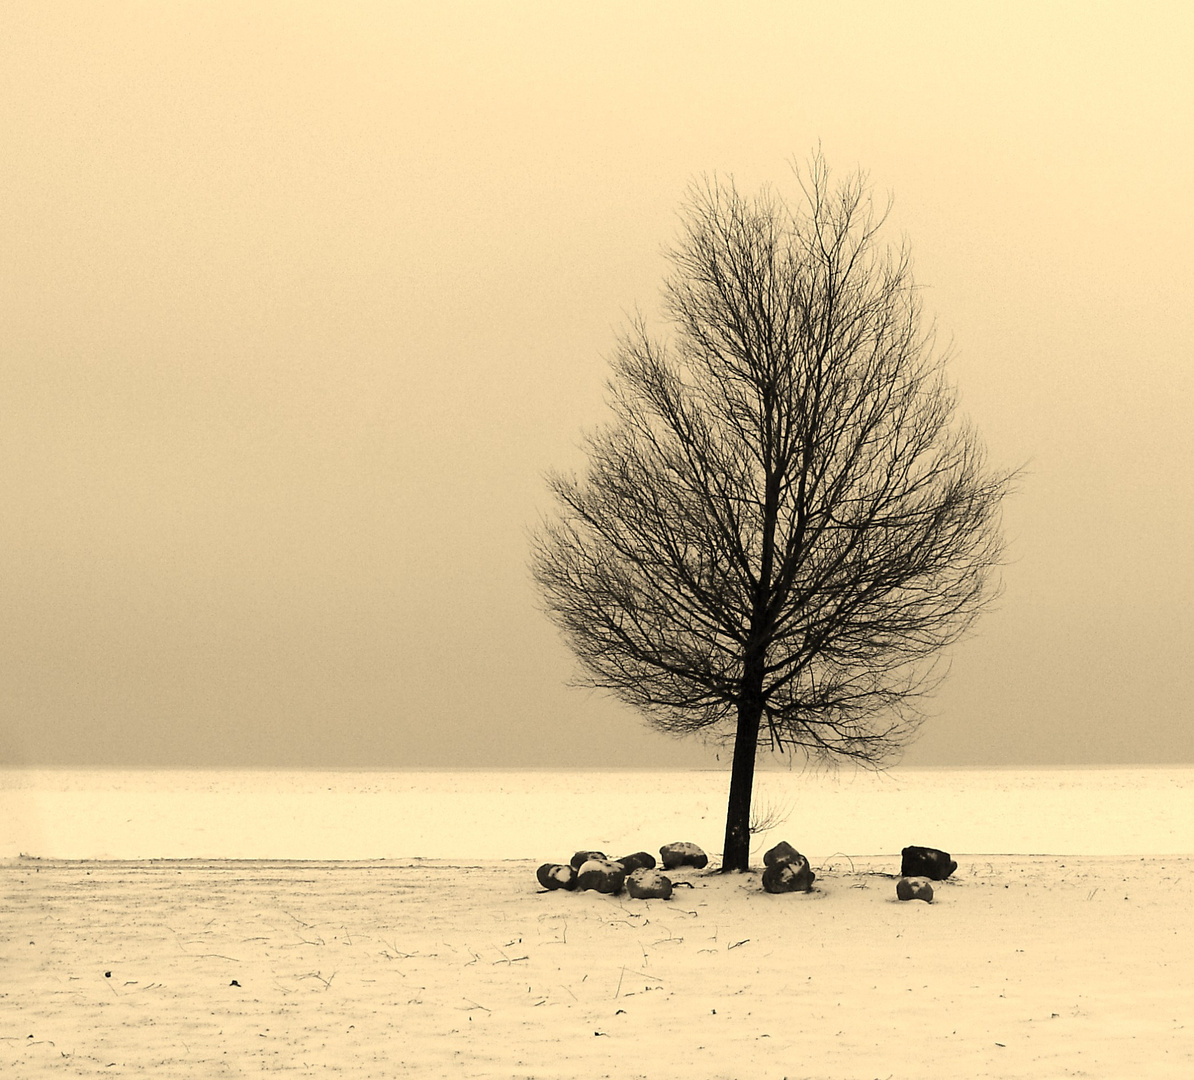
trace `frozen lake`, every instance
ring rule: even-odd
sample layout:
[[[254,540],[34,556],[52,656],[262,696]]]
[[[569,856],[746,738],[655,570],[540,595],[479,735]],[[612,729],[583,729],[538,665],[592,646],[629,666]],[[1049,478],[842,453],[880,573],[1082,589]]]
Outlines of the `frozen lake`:
[[[571,771],[126,771],[0,770],[0,855],[77,859],[217,858],[339,859],[412,858],[562,860],[579,848],[596,848],[617,855],[675,840],[694,840],[712,855],[721,850],[729,772]],[[759,849],[785,838],[815,861],[833,854],[885,855],[915,842],[967,854],[1140,855],[1194,853],[1194,767],[1018,770],[988,769],[897,769],[887,773],[759,771],[754,806],[780,822],[757,837]]]

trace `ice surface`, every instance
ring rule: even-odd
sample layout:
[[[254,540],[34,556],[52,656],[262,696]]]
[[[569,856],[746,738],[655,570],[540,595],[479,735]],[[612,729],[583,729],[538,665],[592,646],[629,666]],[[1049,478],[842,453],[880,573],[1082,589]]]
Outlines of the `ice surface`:
[[[371,772],[2,770],[0,774],[0,857],[24,854],[66,858],[250,858],[355,859],[378,858],[526,859],[566,862],[576,849],[651,851],[680,837],[698,843],[715,861],[722,844],[728,772],[655,772],[644,786],[642,772],[476,771]],[[1025,770],[953,769],[894,770],[887,774],[759,772],[755,807],[767,806],[782,821],[756,837],[757,854],[786,839],[815,861],[833,854],[896,854],[909,843],[940,847],[953,853],[1135,855],[1194,853],[1194,767]]]

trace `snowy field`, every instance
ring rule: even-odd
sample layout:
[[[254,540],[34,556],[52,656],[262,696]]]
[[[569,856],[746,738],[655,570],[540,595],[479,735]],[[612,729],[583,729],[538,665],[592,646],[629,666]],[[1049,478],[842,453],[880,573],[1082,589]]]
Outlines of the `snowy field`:
[[[717,853],[724,818],[725,773],[5,773],[0,797],[0,1074],[16,1078],[146,1076],[170,1080],[258,1075],[566,1080],[898,1080],[939,1072],[970,1078],[1183,1078],[1194,1075],[1194,777],[1189,769],[901,772],[886,777],[760,774],[758,804],[783,821],[758,838],[759,849],[785,838],[809,856],[818,878],[812,893],[769,896],[755,874],[678,871],[671,901],[539,890],[534,868],[590,845],[618,855],[684,838]],[[948,848],[960,865],[930,903],[896,901],[899,847],[914,842]]]
[[[170,1080],[257,1075],[439,1078],[767,1080],[882,1080],[942,1075],[977,1078],[1184,1078],[1194,1075],[1194,939],[1189,892],[1194,876],[1192,857],[965,857],[930,905],[895,900],[892,859],[822,860],[813,893],[772,896],[760,890],[758,874],[678,873],[670,902],[537,890],[533,862],[116,862],[0,861],[0,1074],[19,1080],[46,1077],[150,1076]]]

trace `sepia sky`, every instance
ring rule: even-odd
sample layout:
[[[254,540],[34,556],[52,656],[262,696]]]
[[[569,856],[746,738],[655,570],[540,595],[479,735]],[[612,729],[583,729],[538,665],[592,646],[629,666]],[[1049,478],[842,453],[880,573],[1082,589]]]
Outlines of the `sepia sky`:
[[[7,5],[0,66],[0,765],[553,766],[709,765],[714,751],[651,733],[623,706],[567,685],[573,661],[538,607],[527,569],[527,533],[546,506],[544,470],[577,464],[580,431],[603,420],[606,357],[630,309],[652,313],[685,184],[704,171],[793,190],[789,164],[820,144],[834,169],[867,168],[879,196],[894,195],[889,237],[910,239],[927,309],[953,347],[962,403],[998,465],[1026,467],[1004,517],[1009,546],[1003,599],[959,648],[908,765],[1194,762],[1194,420],[1194,13],[1181,3],[410,3],[100,2]]]

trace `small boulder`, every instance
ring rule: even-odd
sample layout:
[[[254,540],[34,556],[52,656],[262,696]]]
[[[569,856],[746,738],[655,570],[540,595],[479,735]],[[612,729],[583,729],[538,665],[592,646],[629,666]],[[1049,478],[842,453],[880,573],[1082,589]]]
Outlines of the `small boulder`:
[[[564,889],[571,890],[576,889],[578,876],[576,869],[569,865],[546,863],[538,868],[536,876],[543,889],[552,890]]]
[[[773,862],[767,865],[762,877],[763,888],[770,893],[811,892],[815,875],[806,858],[793,850],[794,857]]]
[[[639,899],[669,899],[673,891],[672,881],[658,870],[653,868],[638,868],[628,875],[625,882],[627,891],[632,898]]]
[[[934,893],[929,878],[921,876],[901,877],[896,886],[897,898],[902,901],[919,900],[932,903]]]
[[[909,846],[902,849],[901,868],[901,877],[924,877],[936,881],[946,880],[957,868],[957,862],[952,860],[947,852],[934,848],[915,846]]]
[[[615,861],[622,864],[628,875],[641,868],[650,869],[655,869],[657,864],[655,859],[649,852],[641,851],[620,858]]]
[[[595,851],[586,851],[582,850],[575,853],[570,861],[572,867],[579,870],[583,863],[590,860],[600,860],[604,861],[608,858],[603,852]]]
[[[708,864],[708,857],[697,845],[687,842],[677,842],[663,845],[660,849],[662,868],[668,870],[689,866],[698,869],[704,869]]]
[[[786,841],[782,841],[764,853],[764,864],[768,867],[782,863],[799,861],[805,859],[800,853]]]
[[[577,885],[580,890],[591,890],[606,894],[615,895],[622,890],[626,876],[625,870],[619,863],[604,859],[591,859],[583,863],[579,869]]]

